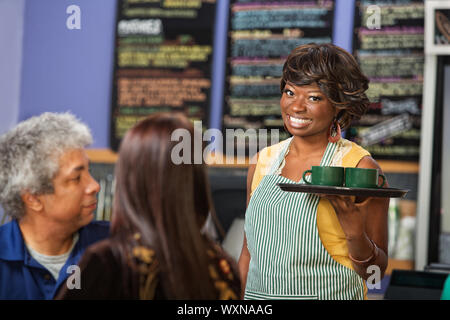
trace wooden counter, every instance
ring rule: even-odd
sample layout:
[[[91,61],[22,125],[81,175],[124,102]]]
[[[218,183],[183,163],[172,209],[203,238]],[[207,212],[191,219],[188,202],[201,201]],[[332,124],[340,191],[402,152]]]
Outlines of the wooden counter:
[[[398,161],[394,161],[380,160],[378,162],[384,173],[402,173],[417,174],[419,170],[419,162]],[[109,149],[87,149],[87,154],[91,162],[100,163],[115,163],[118,157],[117,153],[116,153]],[[217,164],[211,164],[211,166],[216,167],[229,167],[244,168],[248,167],[249,163],[249,159],[247,158],[239,159],[240,161],[233,159],[233,161],[228,161],[232,163],[227,163],[227,160],[224,156],[223,161],[225,163]]]
[[[414,261],[412,260],[401,260],[393,259],[389,258],[387,268],[385,272],[386,275],[390,275],[394,269],[405,270],[414,270]]]

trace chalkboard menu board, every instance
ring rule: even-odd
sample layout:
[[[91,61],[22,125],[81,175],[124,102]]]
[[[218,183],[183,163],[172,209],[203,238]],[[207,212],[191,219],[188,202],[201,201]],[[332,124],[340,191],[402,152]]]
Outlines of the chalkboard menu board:
[[[237,0],[230,3],[226,96],[223,120],[223,130],[234,129],[234,136],[237,140],[233,144],[235,148],[248,147],[248,142],[251,138],[249,132],[263,128],[267,129],[267,144],[272,143],[271,129],[279,129],[279,139],[283,140],[289,135],[283,128],[283,123],[280,112],[280,83],[283,63],[291,51],[299,45],[311,43],[331,43],[334,11],[334,1],[327,0],[307,1],[291,1]],[[248,140],[239,138],[239,134],[246,136]],[[225,134],[227,140],[231,137]]]
[[[117,150],[121,140],[127,130],[138,121],[152,113],[160,111],[182,111],[193,120],[201,120],[204,126],[208,126],[211,78],[212,48],[216,0],[118,0],[115,49],[115,60],[111,122],[111,149]]]
[[[358,60],[363,71],[370,80],[369,89],[367,93],[371,103],[368,113],[358,121],[352,124],[347,137],[360,143],[377,159],[408,160],[417,161],[419,156],[420,140],[420,127],[422,98],[424,55],[424,2],[415,0],[362,0],[356,2],[355,19],[354,53]]]

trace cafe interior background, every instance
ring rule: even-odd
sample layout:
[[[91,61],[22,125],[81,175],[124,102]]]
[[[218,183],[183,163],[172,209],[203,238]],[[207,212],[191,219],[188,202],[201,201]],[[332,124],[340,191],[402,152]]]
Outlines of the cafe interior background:
[[[280,139],[287,138],[279,113],[279,81],[283,60],[294,47],[309,42],[331,42],[353,53],[371,82],[368,92],[371,103],[368,113],[344,133],[347,138],[361,143],[380,164],[392,187],[410,190],[404,198],[391,199],[389,211],[389,263],[386,276],[378,287],[369,290],[369,298],[382,299],[390,288],[404,286],[420,294],[435,294],[432,275],[450,273],[450,198],[446,196],[450,186],[450,132],[450,99],[450,1],[442,0],[319,0],[315,1],[189,0],[0,0],[0,135],[18,122],[47,111],[56,112],[70,111],[90,126],[95,142],[88,151],[94,176],[101,184],[96,219],[110,220],[114,185],[114,166],[121,137],[138,120],[153,112],[181,109],[194,121],[201,121],[202,130],[215,129],[220,133],[233,128],[242,136],[232,137],[236,150],[241,147],[246,151],[243,158],[229,156],[233,150],[226,150],[229,162],[208,165],[212,192],[218,216],[225,233],[220,240],[227,251],[237,259],[242,245],[246,192],[246,178],[251,136],[243,140],[243,135],[267,128],[269,142],[271,129],[280,129]],[[0,225],[8,219],[0,209]]]

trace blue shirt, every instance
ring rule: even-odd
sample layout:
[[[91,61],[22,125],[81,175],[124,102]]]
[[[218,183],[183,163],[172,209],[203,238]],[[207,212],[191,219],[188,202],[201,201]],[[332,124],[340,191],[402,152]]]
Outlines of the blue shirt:
[[[14,220],[0,227],[0,299],[52,299],[59,288],[72,273],[67,273],[67,268],[71,265],[76,265],[80,259],[85,249],[90,245],[109,236],[109,222],[103,221],[95,221],[84,227],[79,230],[79,238],[69,257],[59,273],[59,278],[55,281],[48,270],[36,261],[27,250],[17,221]]]

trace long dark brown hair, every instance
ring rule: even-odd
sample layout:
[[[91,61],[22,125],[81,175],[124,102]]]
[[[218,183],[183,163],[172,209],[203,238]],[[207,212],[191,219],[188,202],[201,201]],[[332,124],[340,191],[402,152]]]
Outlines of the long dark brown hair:
[[[302,45],[294,49],[288,57],[283,67],[283,73],[280,85],[281,92],[283,92],[286,83],[289,82],[299,86],[304,85],[317,84],[322,92],[339,111],[338,118],[339,123],[342,129],[347,128],[353,120],[359,119],[368,109],[370,102],[365,92],[368,88],[369,80],[362,72],[355,58],[349,53],[343,49],[332,44],[313,44]]]
[[[160,266],[160,276],[164,297],[171,299],[216,299],[216,294],[209,273],[205,241],[200,231],[209,213],[214,213],[206,172],[203,164],[184,163],[175,165],[172,159],[172,149],[179,141],[171,141],[171,136],[175,129],[185,129],[190,135],[192,156],[194,131],[193,125],[184,115],[176,113],[159,113],[150,116],[133,127],[126,135],[121,144],[116,171],[116,185],[113,215],[111,229],[112,237],[117,239],[121,250],[130,252],[133,246],[143,245],[154,249]],[[139,240],[133,235],[140,234]]]

